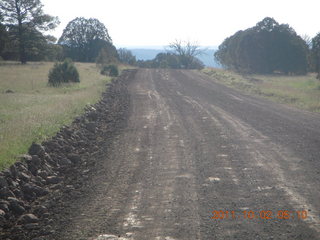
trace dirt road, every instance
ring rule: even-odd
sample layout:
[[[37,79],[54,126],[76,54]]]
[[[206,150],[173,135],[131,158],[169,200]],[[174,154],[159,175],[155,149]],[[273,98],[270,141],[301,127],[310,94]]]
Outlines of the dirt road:
[[[268,101],[244,95],[216,83],[206,77],[194,72],[173,70],[139,70],[129,86],[131,98],[130,115],[127,126],[99,159],[97,170],[87,184],[88,193],[72,203],[72,210],[68,214],[68,221],[64,221],[51,239],[94,239],[103,234],[115,235],[122,239],[148,240],[245,239],[320,239],[320,116],[275,104]],[[224,214],[213,214],[213,211],[224,211]]]

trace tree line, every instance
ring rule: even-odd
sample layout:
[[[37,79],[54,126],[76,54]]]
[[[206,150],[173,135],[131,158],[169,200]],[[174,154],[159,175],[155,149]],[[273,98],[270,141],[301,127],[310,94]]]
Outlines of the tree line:
[[[22,63],[29,61],[60,61],[66,58],[81,62],[95,62],[102,64],[120,62],[141,67],[154,68],[197,69],[201,69],[205,65],[196,57],[204,52],[198,46],[189,42],[176,41],[170,44],[165,52],[159,54],[152,60],[144,61],[136,59],[129,50],[121,48],[117,50],[114,45],[106,27],[98,19],[78,17],[69,22],[58,40],[44,32],[56,28],[59,23],[59,19],[44,13],[40,0],[0,0],[0,57],[5,60],[18,60]],[[278,72],[285,74],[305,74],[311,71],[317,72],[320,79],[320,33],[312,39],[302,38],[287,24],[280,24],[272,18],[267,17],[251,28],[237,32],[224,40],[215,54],[216,60],[224,67],[244,73],[260,73],[265,74]]]
[[[43,6],[39,0],[0,0],[0,55],[3,60],[18,60],[22,63],[29,61],[61,61],[66,58],[70,58],[74,61],[83,62],[96,62],[102,65],[117,62],[143,67],[162,68],[203,68],[203,63],[195,57],[201,52],[199,47],[189,42],[184,44],[180,41],[175,41],[169,45],[170,51],[157,55],[152,61],[137,61],[130,51],[124,48],[116,49],[105,25],[97,19],[93,18],[87,19],[82,17],[78,17],[69,22],[63,31],[62,35],[58,40],[49,35],[45,35],[45,32],[58,26],[59,22],[58,17],[51,16],[43,12]]]
[[[43,12],[43,6],[39,0],[0,0],[0,55],[3,60],[18,60],[22,63],[29,61],[54,61],[69,58],[75,61],[84,62],[93,62],[97,61],[111,62],[119,60],[118,52],[113,44],[106,27],[99,20],[94,18],[86,19],[82,17],[78,17],[69,22],[58,41],[55,37],[49,35],[45,35],[46,31],[56,28],[59,23],[58,17],[51,16]]]
[[[223,41],[215,55],[216,60],[225,67],[231,69],[244,73],[253,73],[268,74],[277,72],[284,74],[305,74],[310,71],[315,71],[319,73],[320,67],[320,33],[311,40],[304,39],[296,33],[294,29],[287,24],[280,24],[272,18],[268,17],[257,23],[254,27],[241,31],[237,32]],[[320,74],[317,75],[319,79]]]

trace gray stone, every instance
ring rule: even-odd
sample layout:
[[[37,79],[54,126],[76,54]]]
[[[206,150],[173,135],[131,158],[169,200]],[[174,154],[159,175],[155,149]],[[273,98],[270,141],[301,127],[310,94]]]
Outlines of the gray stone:
[[[8,199],[10,206],[9,204],[9,209],[14,212],[18,214],[22,214],[26,211],[24,205],[24,203],[23,202],[18,200],[18,199],[11,197],[8,198]]]
[[[39,218],[37,217],[33,214],[25,214],[21,216],[18,220],[18,224],[26,224],[37,223],[39,222]]]
[[[72,164],[72,163],[69,159],[65,158],[60,158],[58,161],[58,163],[62,166],[68,166]]]
[[[92,121],[96,121],[98,118],[98,113],[96,111],[92,111],[87,113],[87,118]]]
[[[21,192],[20,188],[16,188],[12,190],[14,191],[13,192],[16,198],[22,198],[23,197],[22,190]]]
[[[24,194],[29,195],[33,196],[31,195],[35,194],[37,196],[43,196],[48,194],[49,192],[47,190],[40,187],[34,184],[29,183],[22,185],[22,190]]]
[[[10,175],[14,178],[18,177],[17,176],[17,170],[15,166],[13,165],[11,165],[9,169],[10,173]]]
[[[98,238],[93,239],[95,240],[118,240],[119,238],[118,237],[114,235],[105,234],[103,235],[98,236]]]
[[[19,187],[19,183],[18,182],[11,179],[12,178],[7,178],[7,181],[8,185],[14,188],[15,188]]]
[[[7,204],[1,204],[0,202],[0,210],[5,211],[3,212],[8,213],[9,211],[9,203]]]
[[[1,210],[0,211],[0,229],[2,226],[3,228],[6,222],[5,216],[5,212]]]
[[[8,184],[6,178],[2,176],[0,176],[0,188],[8,187]]]
[[[43,178],[44,179],[46,179],[48,177],[48,173],[46,171],[42,170],[38,170],[37,175]]]
[[[70,159],[72,163],[77,164],[81,162],[81,157],[77,154],[72,154],[74,153],[68,155],[68,159]]]
[[[57,184],[63,180],[59,177],[55,176],[48,176],[46,179],[47,184]]]
[[[6,187],[5,188],[1,188],[0,191],[0,195],[2,199],[6,199],[10,197],[15,197],[14,193],[9,189]]]
[[[31,176],[24,172],[19,172],[18,174],[18,178],[25,182],[29,182],[31,178]]]
[[[11,173],[9,169],[6,169],[1,172],[3,174],[1,175],[7,178],[12,177]]]
[[[4,217],[6,214],[6,212],[0,209],[0,217]]]
[[[87,130],[91,132],[95,132],[96,130],[96,124],[92,122],[90,122],[85,125],[85,126]]]
[[[40,165],[41,161],[42,160],[38,157],[40,156],[34,155],[33,154],[32,159],[31,161],[33,165],[38,166]]]
[[[35,143],[32,143],[32,144],[29,149],[29,154],[32,155],[38,155],[40,156],[44,154],[45,152],[45,150],[43,146],[39,144]]]
[[[40,206],[42,205],[38,206],[34,209],[33,213],[39,217],[40,217],[42,216],[48,212],[48,209],[44,206]]]
[[[24,171],[22,172],[27,172],[27,164],[24,162],[18,161],[16,162],[15,162],[13,166],[15,166],[16,170],[16,174],[19,174],[17,173]]]
[[[22,160],[26,161],[27,163],[31,161],[32,160],[32,156],[28,154],[23,154],[25,155],[21,155],[20,158]]]
[[[37,223],[28,223],[23,225],[23,229],[30,231],[32,230],[36,230],[40,229],[40,225]]]

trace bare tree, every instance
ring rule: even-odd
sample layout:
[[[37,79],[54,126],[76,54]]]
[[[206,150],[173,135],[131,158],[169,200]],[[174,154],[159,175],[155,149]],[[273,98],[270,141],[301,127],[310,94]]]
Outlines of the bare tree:
[[[167,48],[167,52],[174,54],[178,56],[179,56],[180,60],[183,65],[183,68],[189,69],[190,68],[197,62],[199,61],[196,57],[205,53],[206,49],[200,48],[200,46],[195,43],[189,41],[175,40],[175,41],[169,44]]]

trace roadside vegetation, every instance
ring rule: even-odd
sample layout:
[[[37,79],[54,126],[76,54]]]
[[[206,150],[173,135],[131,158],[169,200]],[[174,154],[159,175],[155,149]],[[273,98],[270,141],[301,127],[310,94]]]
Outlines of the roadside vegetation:
[[[228,70],[210,68],[206,68],[201,71],[211,77],[215,81],[231,87],[248,93],[265,97],[277,102],[286,104],[313,112],[320,112],[320,82],[314,72],[306,75],[295,76],[277,75],[275,74],[271,75],[257,75],[259,74],[244,75]]]
[[[101,93],[105,90],[105,86],[112,78],[101,75],[95,63],[75,63],[81,79],[80,83],[63,84],[58,88],[48,86],[48,73],[55,63],[44,62],[30,63],[23,65],[13,62],[5,62],[0,65],[0,161],[0,170],[14,162],[17,156],[26,152],[30,145],[33,141],[40,142],[53,135],[64,125],[70,124],[76,116],[82,113],[85,107],[96,102],[100,99]]]
[[[204,63],[196,57],[205,53],[205,49],[200,48],[197,44],[186,41],[177,40],[167,45],[167,51],[163,53],[159,53],[154,59],[145,61],[141,60],[137,61],[136,64],[138,67],[149,68],[160,68],[181,69],[204,69]]]
[[[297,34],[294,29],[287,24],[280,24],[272,18],[268,17],[257,23],[254,27],[239,31],[224,40],[214,55],[217,61],[225,68],[244,74],[273,74],[275,73],[285,75],[305,75],[309,72],[317,72],[317,78],[320,79],[320,33],[313,38],[306,36],[302,37]]]
[[[254,26],[245,30],[239,31],[224,40],[215,53],[215,59],[227,70],[208,68],[201,71],[217,81],[224,84],[249,93],[263,96],[281,103],[285,103],[300,108],[315,112],[320,112],[320,33],[313,38],[307,36],[301,37],[287,24],[280,24],[272,18],[266,17]]]
[[[40,142],[53,135],[64,125],[70,124],[74,117],[82,113],[85,107],[98,101],[105,88],[106,83],[116,76],[132,62],[133,57],[125,54],[119,57],[120,50],[116,49],[105,25],[96,18],[77,17],[69,22],[58,40],[52,36],[46,35],[47,31],[56,28],[59,23],[59,18],[45,14],[40,0],[1,0],[0,5],[0,149],[0,170],[12,164],[20,154],[26,153],[32,142]]]

